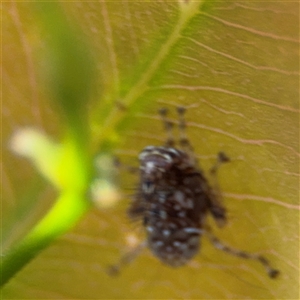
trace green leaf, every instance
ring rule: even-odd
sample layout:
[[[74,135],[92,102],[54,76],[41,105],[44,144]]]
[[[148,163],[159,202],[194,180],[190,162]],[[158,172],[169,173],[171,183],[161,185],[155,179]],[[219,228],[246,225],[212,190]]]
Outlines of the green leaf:
[[[85,198],[91,179],[91,165],[88,151],[89,139],[89,132],[87,124],[87,104],[93,72],[93,68],[89,60],[90,56],[87,50],[83,56],[81,50],[84,46],[84,40],[79,44],[72,29],[67,22],[58,5],[54,4],[35,4],[42,16],[41,20],[51,41],[47,44],[50,54],[48,58],[50,70],[45,78],[49,80],[49,88],[57,105],[61,110],[65,122],[63,126],[65,138],[61,145],[56,144],[35,129],[18,129],[11,139],[11,148],[15,153],[26,157],[31,160],[40,173],[52,183],[59,191],[58,199],[53,206],[30,231],[30,232],[10,246],[3,246],[1,265],[1,286],[6,283],[32,259],[59,236],[72,228],[90,207],[90,202]],[[14,229],[4,230],[4,245],[9,239],[9,234]],[[60,29],[59,34],[54,29]],[[37,198],[33,197],[32,202]]]
[[[114,151],[125,164],[136,166],[138,152],[148,145],[161,145],[166,138],[157,111],[160,107],[169,107],[171,119],[176,120],[175,106],[187,106],[188,135],[204,170],[209,170],[220,150],[225,151],[233,162],[221,168],[218,175],[229,217],[228,225],[222,229],[212,228],[222,241],[239,249],[264,254],[281,273],[277,280],[270,280],[258,263],[240,259],[214,249],[207,239],[203,239],[200,254],[185,267],[174,269],[164,266],[146,250],[115,279],[106,274],[107,266],[115,263],[143,237],[138,225],[128,222],[125,212],[138,179],[125,172],[121,174],[124,199],[112,208],[94,209],[71,231],[54,242],[3,288],[4,298],[56,299],[79,298],[128,298],[263,299],[299,299],[299,256],[298,252],[299,196],[299,118],[298,95],[299,79],[298,2],[257,2],[171,1],[159,2],[112,1],[108,2],[61,2],[66,19],[75,21],[90,42],[99,75],[93,81],[93,94],[89,104],[86,128],[92,132],[87,146],[94,154]],[[47,44],[33,5],[29,3],[5,3],[3,7],[3,54],[4,58],[3,77],[3,137],[5,145],[16,127],[31,125],[45,130],[50,135],[62,135],[66,127],[60,122],[62,113],[53,103],[36,69],[42,65],[39,53]],[[3,152],[3,222],[5,230],[11,233],[10,241],[22,238],[34,222],[41,219],[48,211],[50,201],[44,196],[49,188],[43,182],[33,193],[30,184],[35,174],[31,166],[7,151]],[[25,207],[23,218],[17,218],[20,207]]]

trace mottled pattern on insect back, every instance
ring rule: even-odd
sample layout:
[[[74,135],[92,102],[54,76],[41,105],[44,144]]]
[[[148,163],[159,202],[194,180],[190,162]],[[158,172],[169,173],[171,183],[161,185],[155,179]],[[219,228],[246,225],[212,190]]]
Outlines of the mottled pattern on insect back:
[[[206,180],[201,173],[193,164],[189,156],[184,152],[174,148],[149,146],[144,149],[139,156],[141,164],[141,171],[139,191],[133,204],[129,211],[130,216],[134,217],[140,215],[143,219],[144,225],[146,229],[148,245],[151,250],[160,260],[169,265],[174,266],[180,266],[184,264],[196,254],[199,248],[201,230],[205,223],[205,219],[207,212],[212,209],[211,192]]]
[[[267,260],[263,256],[234,249],[223,244],[212,234],[206,223],[207,214],[211,214],[219,226],[226,224],[226,211],[222,203],[216,178],[213,186],[210,186],[204,174],[198,165],[191,146],[185,134],[186,123],[184,117],[185,108],[177,108],[179,119],[178,123],[179,131],[179,137],[177,147],[173,138],[172,131],[173,123],[167,119],[167,110],[161,108],[160,112],[167,135],[165,146],[148,146],[142,150],[139,156],[140,161],[138,190],[128,211],[129,216],[133,219],[142,219],[146,232],[146,245],[158,259],[169,266],[178,267],[185,264],[198,253],[202,235],[206,235],[215,247],[226,252],[243,258],[256,260],[263,264],[271,278],[275,278],[279,272],[272,268]],[[218,167],[224,162],[230,161],[222,151],[218,156],[216,164],[211,168],[211,172],[215,177]],[[122,258],[120,264],[113,267],[115,272],[119,269],[120,265],[129,262],[143,247],[139,247],[137,251]]]

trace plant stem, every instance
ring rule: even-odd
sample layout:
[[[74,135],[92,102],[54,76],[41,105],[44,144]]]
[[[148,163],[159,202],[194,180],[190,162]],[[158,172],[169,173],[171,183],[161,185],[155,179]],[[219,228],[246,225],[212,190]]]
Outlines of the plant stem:
[[[6,253],[5,252],[1,258],[1,262],[0,275],[1,273],[0,284],[1,287],[6,284],[9,280],[38,254],[42,250],[48,246],[51,242],[74,226],[78,221],[86,212],[90,206],[90,204],[84,196],[79,196],[73,192],[71,193],[65,193],[61,195],[54,206],[50,211],[33,229],[22,241]]]

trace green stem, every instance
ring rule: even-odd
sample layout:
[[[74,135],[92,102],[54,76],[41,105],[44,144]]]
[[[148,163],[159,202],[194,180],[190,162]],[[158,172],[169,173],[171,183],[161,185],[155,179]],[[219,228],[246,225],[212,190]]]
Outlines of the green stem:
[[[45,248],[54,240],[59,236],[66,232],[77,223],[80,218],[84,215],[90,206],[90,205],[83,195],[81,196],[73,191],[70,193],[65,193],[61,195],[54,206],[50,211],[32,231],[18,244],[14,248],[9,250],[8,253],[4,253],[1,260],[0,275],[1,273],[0,284],[1,288],[6,283],[19,271],[36,256],[39,252]]]

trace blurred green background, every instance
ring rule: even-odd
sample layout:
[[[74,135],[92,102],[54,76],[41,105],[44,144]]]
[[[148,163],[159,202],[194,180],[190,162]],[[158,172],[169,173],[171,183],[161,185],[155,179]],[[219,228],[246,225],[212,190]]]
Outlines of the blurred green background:
[[[11,2],[2,4],[2,171],[2,250],[5,255],[24,240],[56,203],[63,203],[66,215],[54,215],[55,222],[45,234],[52,237],[43,246],[50,244],[23,268],[2,289],[4,299],[134,299],[156,298],[223,299],[299,299],[299,9],[299,2],[219,2],[209,1],[187,2],[183,1],[141,2],[132,1],[86,2],[81,1],[42,4]],[[123,171],[118,177],[111,168],[99,174],[112,185],[109,194],[101,184],[100,193],[104,199],[118,192],[118,180],[122,188],[119,202],[104,207],[102,200],[89,208],[91,201],[89,190],[95,171],[94,158],[98,155],[116,155],[126,164],[136,166],[138,152],[147,145],[161,145],[166,138],[156,111],[163,106],[171,109],[171,119],[176,120],[175,108],[179,105],[187,107],[188,134],[204,170],[208,170],[220,150],[225,151],[233,161],[221,169],[219,177],[229,215],[227,228],[214,230],[220,239],[237,248],[262,253],[282,272],[277,280],[269,279],[259,264],[229,256],[214,249],[207,240],[203,240],[201,253],[185,267],[173,269],[164,266],[146,250],[116,278],[109,277],[105,272],[108,265],[115,263],[143,237],[142,227],[126,218],[125,211],[136,186],[137,178]],[[42,163],[49,167],[44,170],[10,151],[10,138],[19,128],[36,128],[56,143],[60,154],[39,152]],[[68,201],[59,202],[65,195]]]

